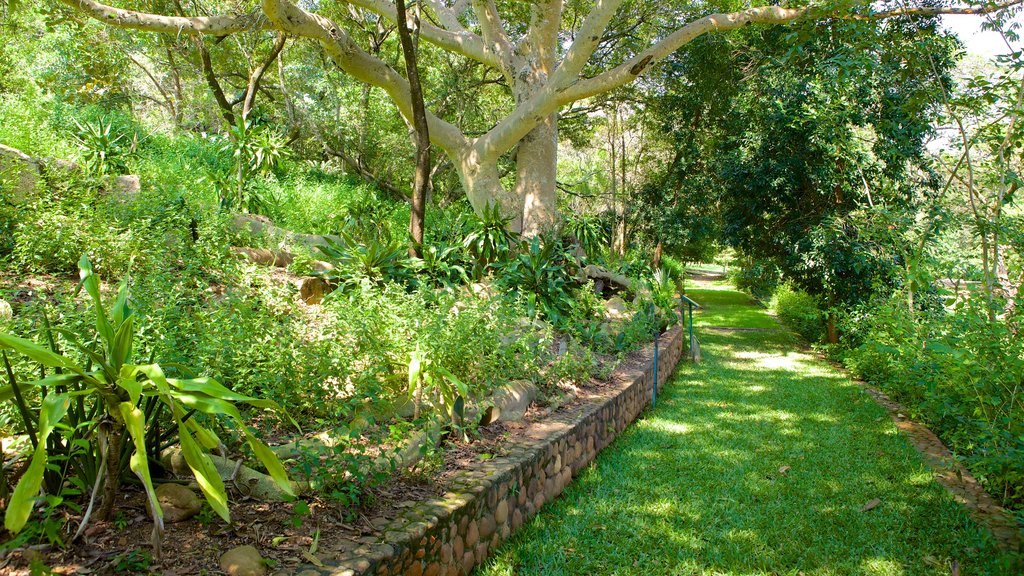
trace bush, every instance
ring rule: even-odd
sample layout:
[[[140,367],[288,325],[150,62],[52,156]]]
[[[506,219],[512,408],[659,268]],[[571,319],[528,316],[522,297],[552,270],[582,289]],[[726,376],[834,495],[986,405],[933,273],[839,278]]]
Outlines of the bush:
[[[1024,405],[1018,393],[1024,383],[1024,341],[1009,328],[1021,318],[989,321],[981,303],[968,300],[949,313],[938,310],[909,312],[904,296],[898,293],[891,298],[878,300],[852,311],[841,319],[840,329],[855,336],[845,341],[856,345],[841,352],[843,361],[856,375],[881,388],[909,408],[914,416],[927,423],[985,486],[990,493],[1002,498],[1004,504],[1019,510],[1024,508]]]
[[[775,291],[781,280],[781,275],[778,267],[771,263],[755,262],[743,262],[735,267],[729,274],[730,281],[739,289],[747,292],[762,302],[768,300]]]
[[[825,320],[823,311],[818,307],[817,301],[814,297],[787,284],[783,284],[775,292],[770,302],[770,307],[784,324],[794,330],[809,342],[814,343],[821,342],[825,334]]]

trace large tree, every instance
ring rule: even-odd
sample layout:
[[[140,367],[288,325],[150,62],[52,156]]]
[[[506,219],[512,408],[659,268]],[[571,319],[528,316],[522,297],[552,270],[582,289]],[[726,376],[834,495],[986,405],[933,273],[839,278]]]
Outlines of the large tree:
[[[513,228],[531,236],[558,224],[556,189],[559,111],[573,103],[633,83],[649,67],[704,34],[734,30],[750,24],[778,25],[808,18],[877,19],[900,15],[932,15],[942,13],[982,14],[1021,4],[1024,0],[960,7],[898,5],[890,10],[869,2],[838,2],[790,7],[772,5],[736,9],[743,4],[730,1],[695,6],[680,2],[642,2],[638,0],[533,0],[529,2],[486,0],[426,0],[420,38],[439,49],[459,55],[500,73],[512,99],[507,113],[483,134],[471,135],[452,122],[428,111],[427,120],[431,142],[441,148],[455,167],[470,202],[478,212],[495,203],[513,220]],[[89,0],[59,0],[108,25],[134,30],[179,35],[224,36],[258,28],[318,42],[330,61],[356,79],[384,90],[410,124],[414,117],[410,84],[395,68],[358,45],[341,21],[325,16],[340,4],[395,21],[398,12],[392,0],[349,0],[331,4],[301,3],[321,8],[315,13],[287,0],[261,0],[258,10],[247,13],[191,17],[159,14],[124,9]],[[503,183],[498,161],[511,156],[515,160],[514,178]]]

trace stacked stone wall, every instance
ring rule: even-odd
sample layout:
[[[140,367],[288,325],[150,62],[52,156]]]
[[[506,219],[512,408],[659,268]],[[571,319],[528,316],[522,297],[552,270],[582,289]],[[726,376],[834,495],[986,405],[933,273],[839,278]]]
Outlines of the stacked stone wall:
[[[494,458],[462,472],[450,483],[449,492],[438,498],[416,503],[395,519],[380,527],[383,538],[355,549],[329,567],[308,567],[298,573],[304,576],[327,574],[338,576],[389,575],[432,576],[466,575],[483,562],[501,543],[533,517],[544,504],[556,498],[594,458],[633,422],[651,401],[653,376],[653,343],[640,356],[645,359],[645,369],[614,374],[610,380],[618,383],[602,400],[585,404],[579,409],[557,413],[542,422],[533,425],[525,439],[503,456]],[[658,389],[666,382],[683,354],[686,331],[678,326],[661,336],[658,363]]]

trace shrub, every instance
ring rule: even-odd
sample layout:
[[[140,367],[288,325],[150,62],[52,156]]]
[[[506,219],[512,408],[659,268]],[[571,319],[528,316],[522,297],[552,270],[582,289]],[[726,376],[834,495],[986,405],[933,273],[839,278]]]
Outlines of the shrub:
[[[782,284],[775,292],[770,302],[770,307],[784,324],[794,330],[809,342],[814,343],[820,342],[825,334],[825,320],[823,311],[818,307],[817,301],[814,297],[787,284]]]
[[[965,463],[992,494],[1002,498],[1004,504],[1020,510],[1024,507],[1024,406],[1019,391],[1024,383],[1024,342],[1011,328],[1020,318],[990,321],[979,298],[966,300],[948,314],[939,310],[908,310],[904,294],[897,293],[890,298],[877,300],[842,317],[842,328],[856,337],[846,341],[855,345],[841,352],[844,363],[858,376],[881,388],[908,407],[915,417],[924,420]]]
[[[730,280],[737,288],[748,292],[758,300],[764,301],[771,297],[780,282],[780,272],[777,266],[771,263],[753,262],[747,261],[733,268],[729,275]]]

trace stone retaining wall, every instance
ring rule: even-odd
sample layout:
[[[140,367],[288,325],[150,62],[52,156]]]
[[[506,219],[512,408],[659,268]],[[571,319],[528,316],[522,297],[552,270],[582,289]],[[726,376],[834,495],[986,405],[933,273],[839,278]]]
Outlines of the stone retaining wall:
[[[464,575],[481,563],[507,538],[535,515],[540,507],[557,497],[576,475],[583,469],[631,423],[651,401],[653,344],[644,351],[646,370],[612,374],[611,382],[618,382],[603,398],[554,415],[532,426],[525,440],[511,449],[509,454],[489,460],[461,473],[451,483],[450,491],[441,497],[417,503],[389,523],[378,527],[384,538],[353,550],[332,565],[319,568],[308,566],[298,572],[304,576],[327,574],[335,576],[390,575],[406,574],[415,576]],[[662,335],[659,353],[658,384],[659,389],[670,376],[682,355],[686,335],[680,326]]]

